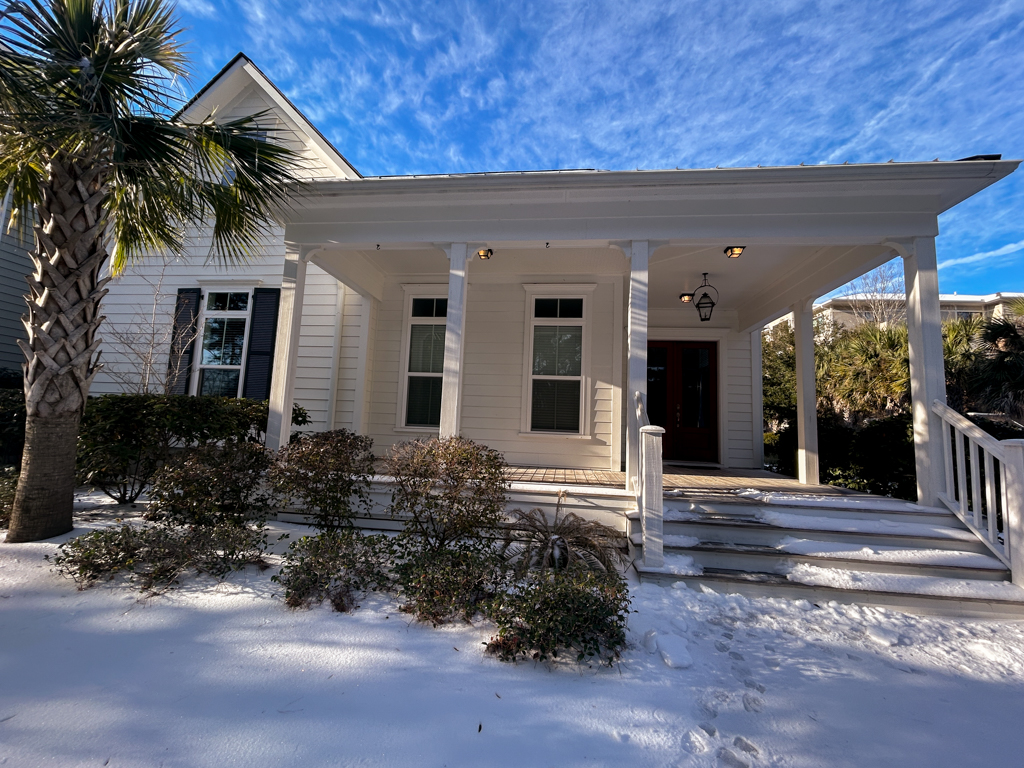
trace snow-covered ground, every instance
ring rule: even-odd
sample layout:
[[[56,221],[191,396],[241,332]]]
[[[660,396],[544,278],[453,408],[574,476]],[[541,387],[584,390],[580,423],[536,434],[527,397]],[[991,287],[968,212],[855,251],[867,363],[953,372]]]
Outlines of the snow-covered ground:
[[[1024,624],[915,617],[877,609],[728,596],[647,584],[635,588],[630,634],[632,646],[616,668],[500,663],[481,651],[491,632],[486,624],[433,628],[411,623],[388,598],[370,597],[353,614],[286,609],[268,572],[246,571],[223,581],[191,577],[179,588],[149,600],[114,582],[80,592],[42,560],[55,544],[0,545],[0,766],[183,766],[470,766],[475,767],[674,766],[902,766],[1020,766],[1024,761],[1024,730],[1019,726],[1024,689]]]

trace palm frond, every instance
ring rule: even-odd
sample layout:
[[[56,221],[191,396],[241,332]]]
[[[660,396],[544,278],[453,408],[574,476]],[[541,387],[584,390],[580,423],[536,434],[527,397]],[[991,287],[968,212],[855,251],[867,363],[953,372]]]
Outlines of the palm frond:
[[[622,537],[616,530],[595,521],[587,520],[573,513],[563,514],[561,508],[564,497],[560,497],[553,520],[549,520],[543,510],[536,508],[526,511],[514,509],[503,547],[503,555],[520,576],[531,570],[561,570],[576,568],[599,571],[613,571],[622,561]]]

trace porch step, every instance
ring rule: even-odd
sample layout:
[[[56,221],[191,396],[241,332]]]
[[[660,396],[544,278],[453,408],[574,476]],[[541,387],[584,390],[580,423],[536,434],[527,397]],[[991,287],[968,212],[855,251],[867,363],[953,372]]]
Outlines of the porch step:
[[[771,597],[807,600],[820,606],[831,602],[879,606],[919,614],[989,619],[1003,618],[1024,619],[1024,591],[1003,582],[981,582],[968,580],[905,576],[892,578],[888,584],[875,573],[853,573],[850,586],[831,586],[798,581],[782,574],[719,568],[706,568],[703,573],[694,575],[679,575],[639,568],[640,580],[668,585],[679,581],[694,589],[708,589],[718,592],[740,594],[751,597]],[[948,588],[948,594],[922,594],[914,590],[926,587],[928,581],[938,589]],[[908,584],[905,579],[923,579],[920,584]],[[865,584],[856,586],[858,578]]]
[[[821,507],[787,504],[753,504],[716,501],[698,502],[680,501],[666,496],[664,503],[665,520],[688,518],[691,513],[715,513],[732,516],[759,519],[769,518],[775,514],[822,518],[848,519],[862,521],[875,521],[886,520],[893,522],[937,525],[968,530],[961,521],[946,509],[930,507],[920,507],[908,509],[887,509],[870,503],[867,496],[863,507],[848,506],[838,507]]]
[[[798,562],[819,567],[854,571],[929,576],[943,578],[1001,581],[1009,578],[1009,572],[999,560],[987,555],[959,550],[933,550],[892,547],[871,547],[794,539],[777,547],[699,541],[686,546],[666,546],[664,552],[688,556],[705,570],[709,568],[782,574],[788,574]]]

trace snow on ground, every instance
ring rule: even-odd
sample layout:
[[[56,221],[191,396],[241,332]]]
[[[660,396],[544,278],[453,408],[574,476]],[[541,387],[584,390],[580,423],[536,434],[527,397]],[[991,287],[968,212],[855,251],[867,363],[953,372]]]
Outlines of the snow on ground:
[[[1017,766],[1024,748],[1019,705],[1024,692],[1024,623],[913,617],[879,609],[731,596],[649,584],[635,586],[629,648],[616,668],[498,662],[481,651],[491,632],[485,623],[434,628],[411,623],[389,598],[369,597],[353,614],[286,609],[268,572],[244,571],[226,581],[189,577],[179,589],[147,599],[115,582],[80,592],[42,560],[55,544],[0,545],[0,763],[6,768],[48,766],[274,767],[279,766],[581,766],[692,767]]]

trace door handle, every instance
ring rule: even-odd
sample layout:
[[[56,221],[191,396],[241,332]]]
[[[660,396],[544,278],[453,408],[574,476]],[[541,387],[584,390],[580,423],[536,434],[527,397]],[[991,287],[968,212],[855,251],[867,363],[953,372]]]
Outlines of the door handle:
[[[676,413],[676,427],[679,428],[681,423],[681,404],[677,402]]]

